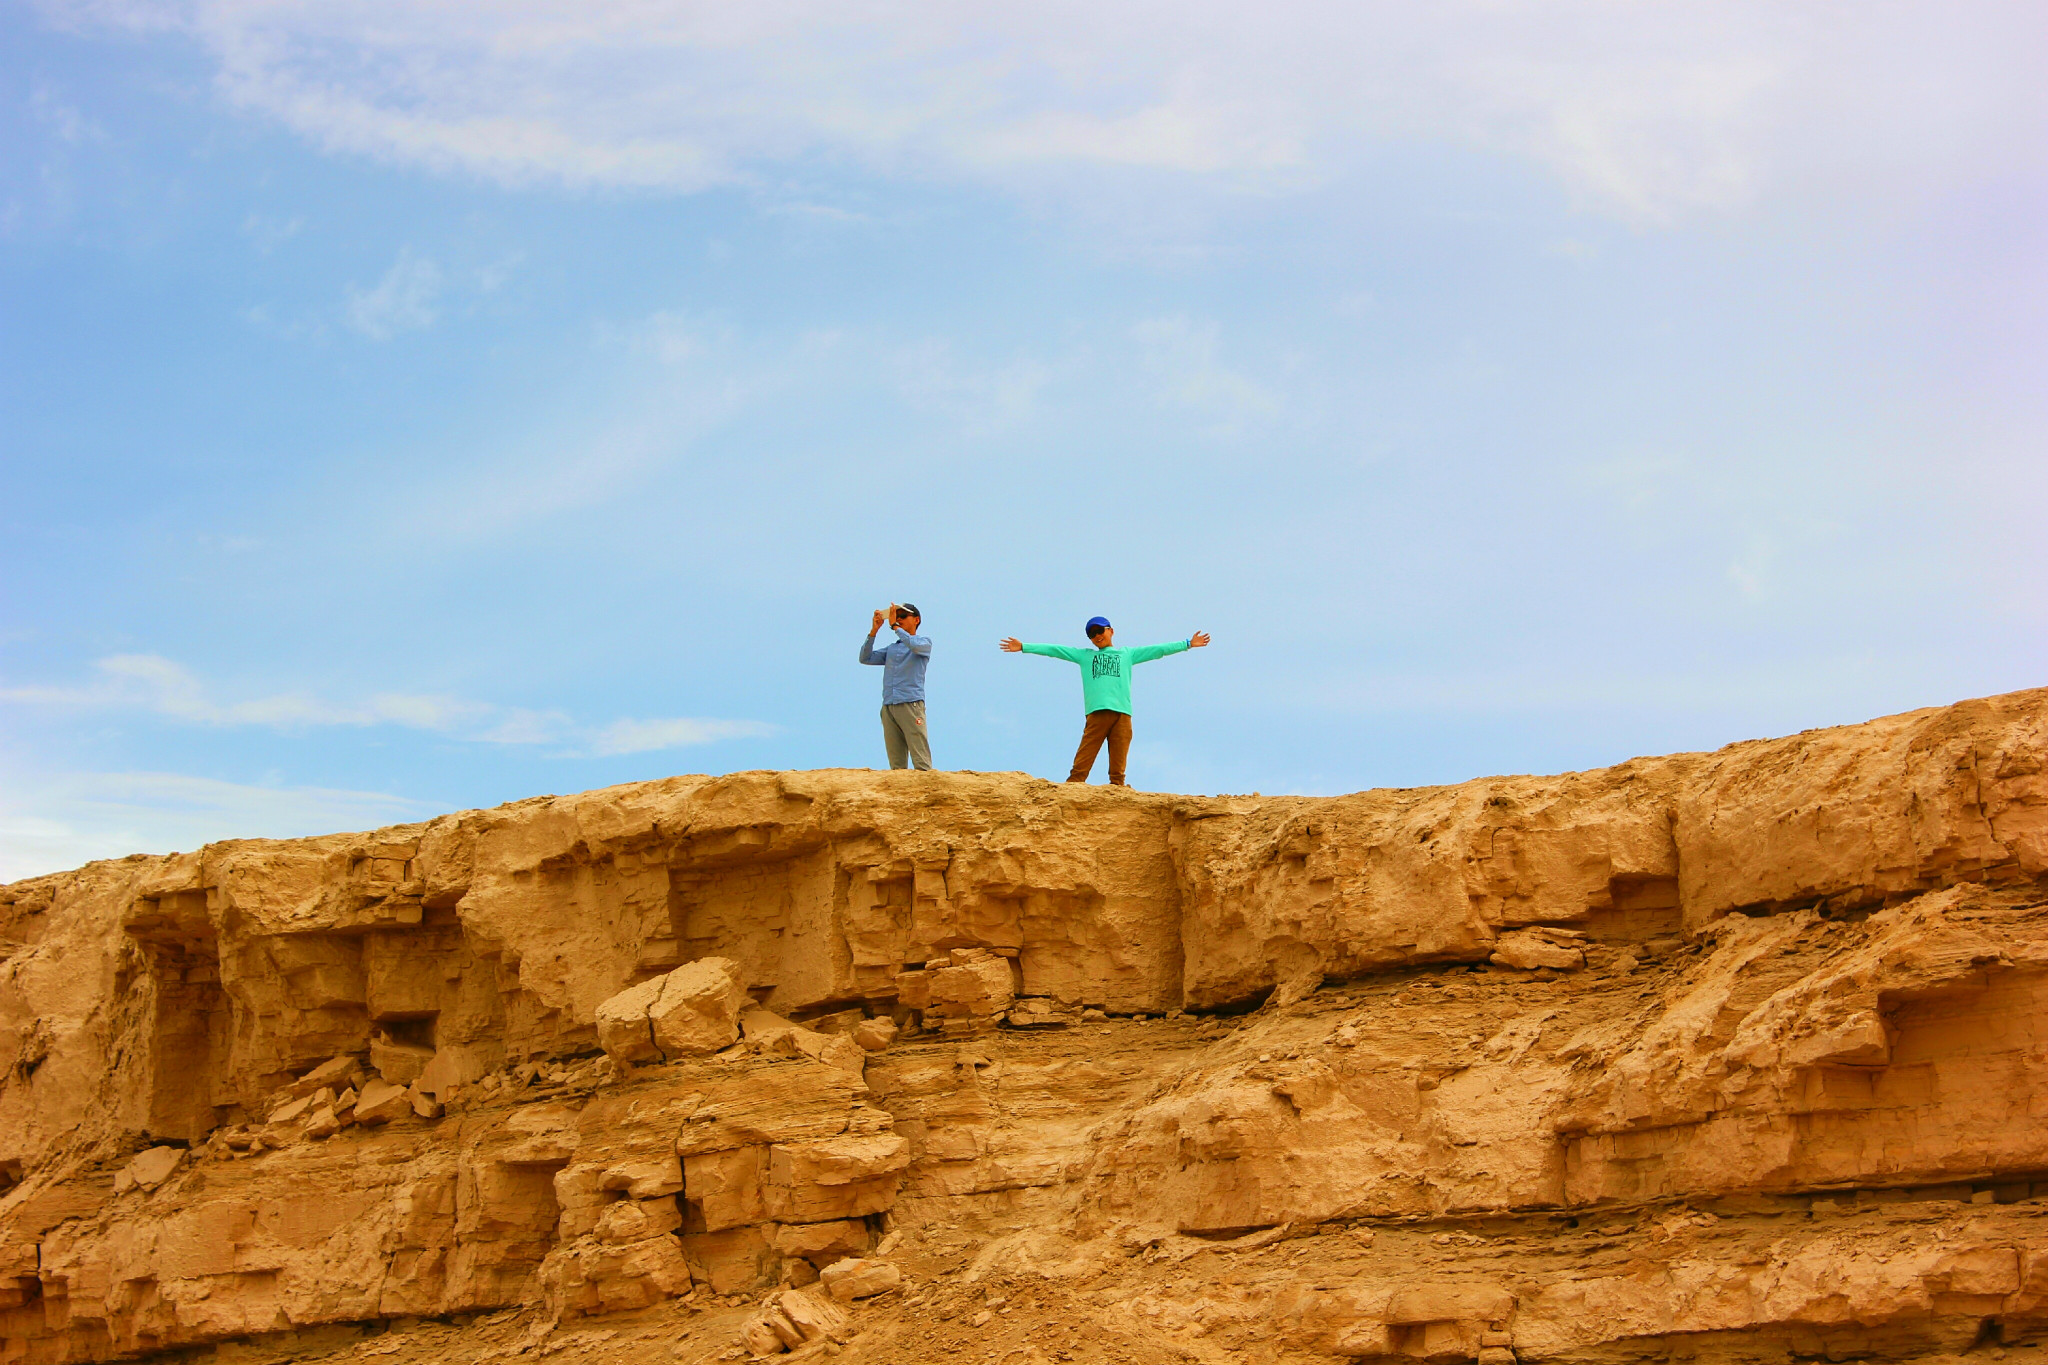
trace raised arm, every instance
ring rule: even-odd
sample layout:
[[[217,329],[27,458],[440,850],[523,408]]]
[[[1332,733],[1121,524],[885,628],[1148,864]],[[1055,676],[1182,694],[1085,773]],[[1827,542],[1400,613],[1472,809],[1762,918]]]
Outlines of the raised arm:
[[[898,625],[893,627],[899,640],[907,644],[913,653],[921,655],[929,656],[932,647],[930,638],[919,635],[912,635],[906,632]]]
[[[878,609],[873,612],[870,629],[861,647],[859,654],[859,662],[863,664],[886,665],[886,653],[879,653],[873,650],[874,640],[884,620],[884,612]]]

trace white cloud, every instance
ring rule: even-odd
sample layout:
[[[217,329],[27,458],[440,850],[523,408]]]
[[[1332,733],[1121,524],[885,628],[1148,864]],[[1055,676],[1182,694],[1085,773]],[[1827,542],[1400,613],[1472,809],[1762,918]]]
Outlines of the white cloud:
[[[433,694],[380,693],[354,705],[337,705],[303,692],[282,693],[229,703],[216,702],[198,677],[177,662],[155,655],[116,655],[98,661],[99,678],[85,685],[0,687],[0,703],[81,711],[112,710],[145,711],[190,724],[220,727],[254,726],[286,731],[317,727],[397,726],[473,742],[514,745],[576,744],[585,746],[586,756],[608,756],[644,752],[775,733],[775,727],[755,721],[712,719],[619,720],[603,727],[580,726],[564,713],[507,707]]]
[[[74,145],[89,142],[104,143],[108,140],[106,132],[65,99],[55,86],[43,80],[33,82],[29,103],[32,116],[37,123],[47,128],[60,141]]]
[[[240,317],[249,326],[262,333],[285,340],[322,342],[328,334],[327,324],[318,318],[307,316],[284,318],[278,316],[269,302],[247,306],[240,311]]]
[[[569,511],[610,501],[651,472],[686,456],[705,437],[764,399],[776,397],[793,386],[808,342],[779,353],[762,354],[710,320],[660,310],[624,328],[600,327],[594,341],[604,357],[613,395],[576,419],[569,430],[544,429],[525,434],[508,448],[480,450],[469,461],[423,461],[424,475],[406,490],[395,529],[408,538],[425,534],[442,544],[487,539]]]
[[[969,434],[983,434],[1011,430],[1027,422],[1035,414],[1041,394],[1057,376],[1054,367],[1029,356],[986,367],[960,362],[948,341],[929,339],[897,350],[891,358],[899,392],[914,406],[955,417]]]
[[[225,97],[329,147],[504,181],[684,190],[774,178],[768,168],[812,158],[861,161],[886,172],[962,174],[1023,185],[1047,168],[1141,169],[1259,191],[1313,182],[1364,164],[1389,144],[1422,144],[1522,157],[1548,170],[1588,203],[1638,223],[1738,207],[1771,186],[1793,190],[1878,169],[1872,188],[1895,198],[1899,174],[1938,180],[1963,154],[1986,155],[2039,107],[2031,5],[2015,0],[1964,7],[1926,3],[1819,10],[1757,0],[1691,6],[1598,0],[1450,0],[1425,6],[1301,0],[1252,8],[1222,0],[1052,0],[944,7],[899,0],[771,0],[742,6],[702,0],[524,0],[449,6],[382,0],[44,0],[44,9],[74,22],[181,28],[211,52]]]
[[[1144,320],[1132,328],[1142,370],[1155,381],[1158,401],[1165,405],[1186,409],[1207,420],[1209,435],[1228,436],[1280,411],[1279,394],[1221,362],[1220,331],[1218,324],[1177,315]]]
[[[590,753],[600,756],[625,755],[706,744],[724,739],[762,737],[775,733],[776,727],[758,722],[686,718],[643,720],[619,720],[597,732],[591,742]]]
[[[504,710],[495,724],[472,737],[481,742],[510,745],[527,745],[559,742],[573,728],[570,718],[563,713],[555,711],[539,712],[518,707]]]
[[[158,655],[114,655],[97,661],[98,678],[89,684],[69,686],[24,686],[0,688],[0,701],[77,709],[124,709],[148,711],[190,723],[214,726],[253,725],[281,729],[311,726],[364,726],[391,724],[427,730],[450,730],[488,716],[496,708],[444,696],[385,693],[353,706],[333,705],[307,693],[284,693],[225,704],[212,700],[198,677],[182,665]]]
[[[300,232],[304,226],[304,219],[299,216],[280,218],[252,212],[244,220],[242,231],[264,255],[268,255]]]
[[[319,788],[250,785],[170,773],[117,773],[7,774],[0,793],[0,882],[73,867],[88,861],[143,851],[159,853],[190,850],[212,841],[238,837],[293,837],[383,826],[435,814],[422,803],[391,794]]]
[[[374,340],[388,340],[404,331],[419,330],[432,326],[438,316],[436,304],[442,289],[442,272],[433,260],[418,256],[408,247],[402,249],[393,265],[375,287],[367,291],[349,288],[347,312],[351,325]]]

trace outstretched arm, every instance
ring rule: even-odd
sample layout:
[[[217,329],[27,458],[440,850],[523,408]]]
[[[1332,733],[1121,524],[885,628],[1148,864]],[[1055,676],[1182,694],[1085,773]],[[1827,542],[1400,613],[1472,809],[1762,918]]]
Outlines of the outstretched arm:
[[[999,647],[1006,652],[1035,654],[1077,663],[1095,652],[1092,648],[1086,649],[1075,647],[1041,644],[1026,644],[1013,637],[1007,637],[999,643]]]
[[[1204,647],[1210,643],[1210,636],[1205,632],[1197,631],[1186,640],[1162,644],[1138,647],[1131,652],[1132,665],[1153,660],[1193,648]]]

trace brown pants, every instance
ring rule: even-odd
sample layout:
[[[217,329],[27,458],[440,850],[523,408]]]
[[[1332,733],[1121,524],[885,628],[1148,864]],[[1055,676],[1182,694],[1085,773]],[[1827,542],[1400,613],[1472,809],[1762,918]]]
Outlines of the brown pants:
[[[1083,735],[1067,782],[1087,782],[1103,742],[1107,738],[1109,750],[1109,782],[1115,785],[1125,785],[1126,760],[1132,737],[1132,721],[1129,714],[1113,710],[1098,710],[1087,714]]]

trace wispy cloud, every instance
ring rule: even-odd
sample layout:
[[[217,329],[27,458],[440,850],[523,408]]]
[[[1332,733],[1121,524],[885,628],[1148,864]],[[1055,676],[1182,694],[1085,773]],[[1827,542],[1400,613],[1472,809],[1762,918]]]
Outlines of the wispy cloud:
[[[304,227],[304,218],[296,215],[287,218],[251,212],[244,220],[241,231],[266,256],[297,235]]]
[[[1139,366],[1156,384],[1156,398],[1164,405],[1188,410],[1205,422],[1208,435],[1231,436],[1281,410],[1280,394],[1222,362],[1219,324],[1176,315],[1145,320],[1133,327],[1131,335],[1139,347]]]
[[[776,727],[759,722],[685,718],[646,720],[619,720],[600,730],[593,736],[589,751],[596,756],[624,755],[700,745],[726,739],[768,736],[775,733]]]
[[[196,674],[176,662],[157,655],[115,655],[98,661],[96,678],[84,684],[0,687],[0,703],[78,711],[140,711],[195,725],[214,727],[252,726],[287,731],[324,727],[396,726],[481,744],[566,746],[573,756],[608,756],[646,752],[772,734],[776,728],[763,722],[699,718],[620,720],[604,726],[580,725],[564,712],[507,707],[437,694],[378,693],[356,704],[336,704],[306,692],[280,693],[231,702],[216,701]]]
[[[1985,155],[2009,123],[1987,114],[2033,78],[2007,39],[2033,20],[2025,0],[1972,6],[1867,6],[1840,23],[1765,0],[1682,6],[1563,0],[1537,5],[1461,0],[1412,7],[1305,0],[1251,8],[1221,0],[1143,0],[1108,6],[1073,0],[967,7],[792,3],[732,7],[703,0],[540,0],[518,5],[420,5],[411,0],[43,0],[72,21],[182,28],[210,50],[226,97],[329,147],[505,181],[683,190],[777,179],[773,168],[814,156],[860,160],[887,171],[963,175],[1025,186],[1047,168],[1143,171],[1258,193],[1319,182],[1367,163],[1389,144],[1425,144],[1523,158],[1557,177],[1590,206],[1641,224],[1739,208],[1772,185],[1796,192],[1857,162],[1902,163],[1931,183],[1966,144]]]
[[[713,320],[659,310],[627,326],[599,328],[594,347],[606,363],[613,394],[590,414],[580,415],[569,431],[546,429],[452,466],[443,461],[407,490],[400,525],[405,536],[428,531],[440,543],[481,540],[518,530],[533,522],[612,500],[653,471],[686,456],[700,441],[754,405],[789,389],[800,362],[788,352],[752,350]]]
[[[164,772],[9,774],[0,796],[0,882],[72,867],[91,860],[142,852],[164,853],[189,850],[219,839],[239,837],[292,837],[379,826],[423,818],[437,812],[424,803],[388,793],[283,785],[253,785]]]
[[[1057,376],[1056,367],[1028,355],[990,366],[961,361],[948,341],[929,339],[897,350],[891,359],[899,391],[912,406],[953,416],[968,434],[985,434],[1011,430],[1026,423],[1036,413],[1041,395]]]
[[[108,140],[106,132],[65,98],[58,88],[46,80],[36,80],[32,86],[29,105],[33,118],[60,141],[74,145],[89,142],[104,142]]]
[[[364,335],[382,342],[403,332],[428,328],[438,319],[437,302],[442,291],[443,279],[441,269],[433,260],[416,255],[409,246],[402,249],[394,263],[375,287],[365,291],[352,286],[348,293],[347,315],[351,325]]]
[[[309,726],[364,726],[390,724],[443,731],[487,716],[493,708],[444,696],[385,693],[353,706],[334,705],[307,693],[281,693],[228,704],[214,701],[197,675],[176,662],[158,655],[122,654],[97,661],[97,679],[81,685],[0,687],[0,702],[86,710],[121,709],[146,711],[194,724],[214,726],[253,725],[281,729]]]

